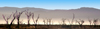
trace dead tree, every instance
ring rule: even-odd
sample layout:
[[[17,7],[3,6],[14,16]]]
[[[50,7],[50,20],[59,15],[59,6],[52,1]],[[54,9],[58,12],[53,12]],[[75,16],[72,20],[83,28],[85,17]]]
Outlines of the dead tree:
[[[77,22],[80,26],[81,28],[84,22],[85,21],[80,19],[80,21],[77,21],[76,19],[76,24]]]
[[[79,25],[83,25],[84,22],[85,21],[80,19],[81,24]]]
[[[32,13],[32,18],[35,25],[34,14],[35,13]]]
[[[80,26],[80,21],[77,21],[76,19],[76,24],[77,22]]]
[[[21,14],[27,10],[19,12],[18,13],[16,9],[16,17],[18,26],[17,26],[19,29],[19,22]]]
[[[13,19],[8,27],[10,28],[8,29],[11,29],[11,24],[12,26],[14,19],[15,21],[17,10],[14,14],[13,12]]]
[[[46,21],[44,20],[43,21],[45,26]]]
[[[91,26],[92,21],[93,20],[88,20]]]
[[[4,20],[5,20],[7,25],[8,25],[8,21],[11,17],[12,13],[10,16],[6,18],[5,15],[2,15]]]
[[[98,27],[95,25],[97,25],[98,19],[94,19],[93,21],[94,25],[94,27]]]
[[[64,24],[65,26],[65,20],[67,19],[62,19],[63,26]]]
[[[30,24],[30,18],[32,14],[32,13],[27,11],[25,14],[26,14],[28,21],[28,27]]]
[[[94,25],[97,25],[98,19],[94,19],[94,22],[93,20]]]
[[[34,13],[32,13],[32,18],[35,25],[35,28],[38,28],[36,27],[37,25],[37,24],[39,17],[39,13],[37,19],[35,21],[34,17]]]
[[[39,13],[38,16],[36,20],[36,24],[37,24],[39,17]]]
[[[92,25],[92,20],[89,19],[89,16],[88,18],[88,22],[89,20],[90,25]]]
[[[51,19],[47,19],[46,24],[49,25],[51,24]]]
[[[39,13],[37,19],[35,21],[34,17],[34,13],[32,13],[32,17],[34,24],[37,24],[39,17]]]
[[[51,24],[51,19],[48,19],[48,22],[50,26]]]

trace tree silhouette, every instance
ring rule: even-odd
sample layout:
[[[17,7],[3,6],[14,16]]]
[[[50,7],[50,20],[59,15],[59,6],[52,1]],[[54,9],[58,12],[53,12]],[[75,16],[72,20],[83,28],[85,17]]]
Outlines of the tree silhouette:
[[[78,22],[76,19],[76,23],[78,23],[80,25],[81,24],[79,20]]]
[[[94,25],[97,25],[98,19],[94,19],[94,22],[93,20]]]
[[[84,22],[84,20],[79,19],[81,24],[82,26]]]
[[[30,18],[32,14],[32,13],[27,11],[25,14],[26,14],[28,21],[28,27],[30,24]]]
[[[2,15],[4,20],[6,21],[6,22],[8,26],[8,21],[11,17],[12,13],[9,17],[5,17],[5,15]]]
[[[15,21],[17,10],[14,14],[13,12],[13,19],[8,27],[10,28],[8,29],[11,29],[11,24],[12,26],[14,19]]]
[[[36,20],[34,18],[34,13],[32,13],[32,18],[35,25],[35,29],[36,27],[37,29],[36,25],[37,27],[37,24],[39,17],[40,14],[38,14],[38,16]]]
[[[62,22],[64,26],[65,24],[65,20],[67,19],[62,18]]]
[[[19,29],[19,22],[21,14],[27,10],[19,12],[18,13],[16,9],[16,15],[15,13],[16,17],[18,26],[17,26]]]
[[[51,19],[47,19],[49,25],[51,25]]]
[[[88,19],[90,20],[88,20],[90,24],[91,26],[92,20]]]
[[[45,26],[46,21],[44,20],[43,21]]]

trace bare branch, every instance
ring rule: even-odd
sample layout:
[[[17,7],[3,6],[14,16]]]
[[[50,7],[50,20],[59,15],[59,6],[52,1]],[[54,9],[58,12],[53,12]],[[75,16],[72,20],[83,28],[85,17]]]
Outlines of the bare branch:
[[[80,22],[76,20],[76,24],[77,22],[80,26]]]
[[[5,17],[5,15],[2,15],[5,21],[7,21]]]
[[[39,18],[40,13],[39,15],[38,13],[38,16],[36,20],[36,24]]]
[[[8,21],[10,19],[12,14],[8,17],[7,18]]]
[[[98,19],[94,19],[94,21],[93,22],[95,26],[98,21]]]
[[[35,13],[32,13],[32,18],[35,25],[34,14]]]

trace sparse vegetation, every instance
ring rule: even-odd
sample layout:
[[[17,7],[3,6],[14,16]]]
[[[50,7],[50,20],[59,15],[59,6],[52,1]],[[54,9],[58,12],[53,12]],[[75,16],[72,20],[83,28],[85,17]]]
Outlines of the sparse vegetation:
[[[71,25],[73,24],[75,16],[75,14],[73,14],[73,18],[71,22],[70,21],[68,18],[67,21],[64,21],[67,19],[62,18],[62,21],[63,25],[50,25],[54,23],[53,22],[52,19],[48,19],[46,20],[48,21],[44,20],[43,19],[44,25],[38,24],[37,26],[37,23],[40,17],[40,14],[38,14],[38,16],[35,20],[34,17],[34,13],[30,12],[29,13],[27,9],[27,11],[25,10],[26,11],[17,12],[17,9],[16,12],[12,14],[13,16],[13,18],[10,23],[9,26],[3,25],[0,25],[0,27],[1,27],[5,29],[74,29],[72,28],[76,29],[98,29],[99,28],[100,29],[100,26],[98,24],[97,26],[98,19],[94,19],[93,21],[94,25],[95,26],[91,25],[92,21],[88,19],[88,21],[89,21],[91,26],[86,26],[82,24],[86,21],[79,19],[80,20],[76,20],[76,23],[80,24],[78,25]],[[20,17],[23,12],[25,12],[26,15],[28,20],[28,25],[23,24],[23,21],[20,21]],[[6,18],[5,15],[2,15],[4,20],[6,21],[7,25],[8,25],[8,20],[10,19],[11,15],[10,16]],[[30,25],[30,21],[31,17],[32,17],[34,24]],[[13,23],[16,18],[17,20],[17,24],[13,24]],[[66,23],[68,20],[69,24],[72,24],[70,25],[66,25]],[[92,27],[97,27],[95,28],[90,28]],[[85,28],[82,28],[83,26]],[[45,25],[46,24],[48,25]],[[1,29],[2,28],[0,28],[0,29]],[[80,28],[80,27],[81,27],[81,28]]]

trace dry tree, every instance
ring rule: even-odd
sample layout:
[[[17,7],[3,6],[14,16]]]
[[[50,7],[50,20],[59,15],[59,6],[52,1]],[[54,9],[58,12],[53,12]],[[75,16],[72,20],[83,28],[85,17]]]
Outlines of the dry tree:
[[[94,19],[93,21],[94,25],[97,25],[98,19]]]
[[[35,13],[32,13],[32,18],[35,25],[34,14]]]
[[[11,29],[11,24],[12,26],[14,19],[15,21],[17,10],[14,14],[13,12],[13,19],[8,27],[10,28],[8,29]]]
[[[82,22],[80,22],[81,24],[79,25],[83,25],[84,21],[85,20],[78,19]]]
[[[46,21],[44,20],[43,21],[45,26]]]
[[[77,22],[80,26],[80,21],[77,21],[76,19],[76,24]]]
[[[16,17],[18,26],[17,26],[19,29],[19,22],[21,14],[27,10],[19,12],[17,12],[17,9],[15,15]]]
[[[38,16],[36,20],[34,18],[34,13],[30,13],[32,14],[32,17],[34,24],[37,24],[39,17],[40,14],[38,14]]]
[[[37,24],[39,17],[40,14],[38,14],[38,16],[36,20],[36,24]]]
[[[77,22],[81,28],[82,26],[81,22],[76,20],[76,24]]]
[[[38,14],[38,16],[36,20],[34,18],[34,13],[32,13],[32,18],[35,25],[35,29],[36,27],[37,29],[36,25],[37,27],[37,24],[39,17],[40,14]]]
[[[20,23],[18,24],[23,24],[23,20],[22,20],[18,22]]]
[[[67,19],[62,18],[62,22],[64,26],[66,24],[65,21]]]
[[[30,18],[32,14],[32,13],[27,11],[25,14],[26,14],[28,21],[28,27],[30,24]]]
[[[10,16],[6,18],[5,15],[2,15],[4,20],[5,20],[7,25],[8,25],[8,22],[10,21],[8,21],[11,17],[12,13]]]
[[[76,19],[76,24],[77,22],[80,26],[81,28],[84,22],[84,20],[78,19],[81,21],[77,21]]]
[[[92,23],[92,20],[89,20],[88,18],[88,20],[91,26]]]
[[[51,24],[51,19],[47,19],[47,20],[46,24],[49,25]]]
[[[48,22],[50,26],[51,24],[51,19],[48,19]]]
[[[88,18],[88,22],[89,20],[90,25],[92,25],[92,20],[89,19],[89,16]]]

